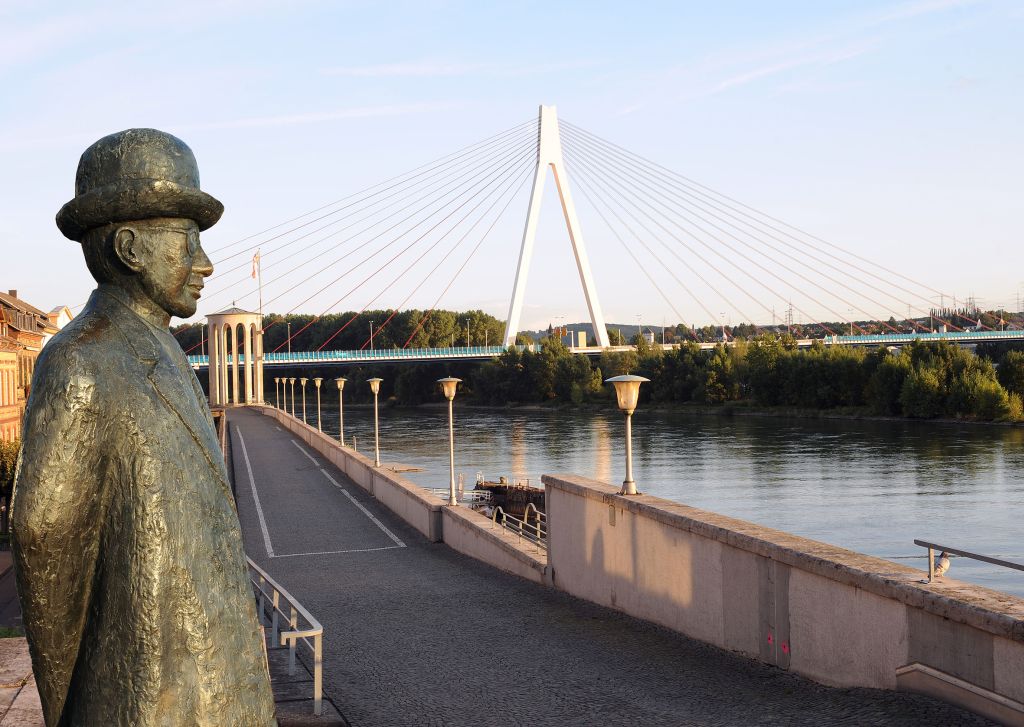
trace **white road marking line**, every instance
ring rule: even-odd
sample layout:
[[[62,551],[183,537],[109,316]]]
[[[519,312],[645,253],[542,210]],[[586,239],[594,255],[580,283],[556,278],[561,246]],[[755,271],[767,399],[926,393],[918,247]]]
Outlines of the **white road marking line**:
[[[320,467],[320,472],[336,487],[358,508],[394,542],[399,547],[403,548],[407,546],[403,542],[360,503],[345,489],[326,471]]]
[[[269,557],[275,557],[270,538],[266,522],[259,498],[249,457],[248,457],[246,445],[240,428],[236,425],[233,429],[237,432],[242,451],[259,520],[264,540],[267,553]]]
[[[320,472],[337,488],[369,519],[376,525],[399,547],[407,547],[404,543],[359,502],[339,483],[325,470],[321,467],[314,457],[307,452],[297,441],[292,440],[292,443],[308,458],[318,467]]]
[[[392,546],[385,546],[376,548],[354,549],[345,550],[327,551],[299,553],[283,554],[272,556],[275,558],[280,558],[306,556],[326,555],[331,554],[344,554],[353,553],[374,552],[394,549],[398,549],[403,546],[394,545]]]

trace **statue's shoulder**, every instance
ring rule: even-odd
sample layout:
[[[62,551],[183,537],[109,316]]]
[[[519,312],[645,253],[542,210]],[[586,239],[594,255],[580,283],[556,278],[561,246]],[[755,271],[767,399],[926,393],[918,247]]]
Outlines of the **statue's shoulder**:
[[[75,390],[80,393],[87,390],[93,398],[104,390],[116,388],[124,368],[123,359],[131,354],[126,350],[124,336],[108,317],[87,310],[72,320],[44,346],[37,360],[33,380],[33,390],[66,393]]]

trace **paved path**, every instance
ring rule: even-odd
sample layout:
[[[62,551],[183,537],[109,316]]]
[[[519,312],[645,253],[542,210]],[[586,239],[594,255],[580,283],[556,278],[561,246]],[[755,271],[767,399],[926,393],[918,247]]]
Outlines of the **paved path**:
[[[602,725],[988,725],[985,720],[924,697],[863,689],[832,689],[504,573],[422,538],[329,464],[263,415],[240,409],[231,411],[234,473],[247,552],[323,622],[325,693],[354,726]]]

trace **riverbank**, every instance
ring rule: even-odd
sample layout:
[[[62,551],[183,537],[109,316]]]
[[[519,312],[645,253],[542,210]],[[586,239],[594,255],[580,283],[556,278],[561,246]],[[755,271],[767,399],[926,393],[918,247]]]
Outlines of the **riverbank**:
[[[992,421],[943,417],[925,419],[908,417],[875,415],[863,408],[851,407],[823,410],[788,407],[764,407],[749,401],[738,401],[720,405],[647,403],[640,406],[642,410],[670,414],[676,413],[720,417],[748,416],[791,419],[860,421],[955,425],[972,425],[1024,428],[1024,421]],[[614,402],[596,402],[580,405],[564,402],[495,405],[476,403],[471,400],[458,401],[458,408],[483,411],[538,412],[570,412],[575,413],[616,412]],[[438,410],[447,408],[447,401],[429,402],[416,405],[400,404],[392,400],[387,403],[390,408]],[[372,405],[356,405],[351,408],[372,409]]]

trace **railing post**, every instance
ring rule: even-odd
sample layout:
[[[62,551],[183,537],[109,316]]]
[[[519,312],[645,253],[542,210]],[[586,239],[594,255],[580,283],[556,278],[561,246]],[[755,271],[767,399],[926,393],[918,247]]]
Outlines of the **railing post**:
[[[272,632],[272,643],[278,646],[280,645],[279,636],[279,593],[275,587],[273,594]]]
[[[289,675],[294,675],[296,666],[295,658],[296,656],[297,638],[293,636],[290,640],[289,647]],[[290,612],[289,627],[290,631],[297,631],[297,611],[295,607],[291,605]]]
[[[314,637],[314,714],[319,717],[322,712],[322,635],[319,634]]]
[[[935,571],[935,565],[934,550],[932,547],[928,547],[928,577],[929,583],[933,580]]]

